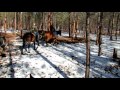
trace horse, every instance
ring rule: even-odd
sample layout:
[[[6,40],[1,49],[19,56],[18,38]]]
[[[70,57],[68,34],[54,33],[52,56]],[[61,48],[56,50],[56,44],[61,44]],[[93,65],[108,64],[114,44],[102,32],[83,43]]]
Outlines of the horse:
[[[0,36],[0,53],[2,57],[6,57],[5,51],[6,49],[6,40],[5,36]]]
[[[53,46],[57,40],[56,39],[56,35],[54,27],[51,25],[50,27],[50,31],[42,31],[44,30],[38,31],[39,35],[39,40],[41,40],[45,41],[46,45],[48,45],[48,43],[52,43],[53,41]]]
[[[25,47],[26,52],[28,47],[28,53],[30,53],[30,50],[29,49],[31,44],[33,43],[34,47],[34,50],[38,49],[36,48],[35,47],[36,37],[34,33],[30,32],[28,32],[24,34],[23,37],[23,41],[22,52],[21,52],[23,55],[23,50]],[[27,44],[27,49],[26,47]]]

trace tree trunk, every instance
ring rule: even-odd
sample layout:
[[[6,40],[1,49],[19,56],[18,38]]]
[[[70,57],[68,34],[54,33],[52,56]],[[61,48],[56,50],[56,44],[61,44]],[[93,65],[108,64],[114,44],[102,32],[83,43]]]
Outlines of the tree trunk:
[[[117,39],[117,35],[118,27],[119,15],[118,13],[117,17],[116,26],[116,32],[115,37],[116,35],[116,41]]]
[[[89,28],[88,25],[89,27],[89,23],[90,13],[89,12],[86,12],[86,65],[85,78],[89,78],[90,68],[90,41],[89,32]]]
[[[44,25],[44,12],[42,12],[42,26],[41,28],[43,31],[44,27],[43,29]]]
[[[78,28],[78,20],[76,21],[76,25],[75,30],[76,28],[75,38],[77,38],[77,34]]]
[[[111,23],[111,17],[110,17],[108,25],[108,35],[110,35],[110,31]]]
[[[7,24],[7,22],[6,11],[5,13],[4,24],[4,31],[6,35]]]
[[[75,32],[75,19],[73,22],[72,34],[73,39],[74,38]]]
[[[16,27],[16,18],[17,20],[16,15],[16,11],[15,13],[14,24],[14,28],[16,32],[17,25]]]
[[[27,25],[28,20],[27,22],[27,16],[25,14],[25,28],[27,31],[28,27],[28,23]]]
[[[30,25],[31,17],[29,11],[27,14],[27,30],[30,30]]]
[[[99,13],[97,18],[97,22],[96,35],[96,45],[100,44],[99,43],[98,39],[99,37],[99,29],[98,31],[99,27]]]
[[[21,31],[21,19],[20,21],[21,17],[20,13],[21,15],[21,13],[19,11],[18,16],[18,29],[20,33]]]
[[[71,14],[71,12],[69,12],[69,26],[68,24],[69,28],[69,37],[71,37],[71,29],[70,31],[71,28],[71,24],[70,26],[71,22],[70,24],[71,18],[70,20]]]
[[[100,12],[99,23],[99,40],[98,38],[99,43],[99,47],[98,56],[100,56],[102,52],[101,51],[101,46],[102,40],[101,36],[102,24],[103,16],[103,12]]]
[[[96,26],[95,33],[97,36],[98,24],[98,18],[97,16],[96,24],[95,28]],[[96,43],[97,43],[97,42],[96,41]]]
[[[50,11],[48,14],[48,23],[47,28],[48,26],[48,31],[50,31],[50,25],[52,25],[52,13]]]
[[[110,40],[113,40],[112,36],[113,32],[112,32],[114,28],[114,13],[113,11],[112,18],[112,25],[110,37]]]
[[[21,37],[22,38],[23,31],[22,30],[22,11],[20,14],[20,25]]]

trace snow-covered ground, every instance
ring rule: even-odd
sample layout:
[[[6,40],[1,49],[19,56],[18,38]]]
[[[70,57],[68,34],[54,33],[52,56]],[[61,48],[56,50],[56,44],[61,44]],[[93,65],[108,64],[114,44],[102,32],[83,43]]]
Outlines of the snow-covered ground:
[[[12,28],[8,29],[6,29],[6,33],[14,33],[18,31],[19,30],[15,30]],[[0,29],[0,32],[3,32],[4,34],[5,30],[4,29]]]
[[[48,47],[40,45],[37,50],[38,51],[33,50],[31,46],[30,51],[30,53],[26,53],[24,49],[24,51],[25,55],[22,55],[21,56],[19,47],[23,46],[22,45],[22,40],[21,40],[17,37],[15,41],[13,41],[13,45],[11,49],[12,53],[16,54],[12,56],[12,64],[10,64],[11,61],[9,56],[6,57],[1,60],[2,64],[0,64],[0,78],[30,78],[30,74],[35,78],[84,78],[85,74],[85,70],[86,54],[86,50],[85,43],[68,44],[64,43],[60,43],[60,44],[56,46],[50,45]],[[110,41],[108,36],[102,36],[103,43],[102,46],[102,51],[103,53],[99,58],[98,53],[98,46],[97,46],[93,43],[91,43],[91,55],[90,74],[90,78],[119,78],[120,76],[120,68],[113,68],[111,69],[112,66],[117,65],[117,63],[113,61],[112,61],[111,57],[112,57],[113,48],[117,48],[118,52],[118,55],[120,55],[120,46],[119,48],[120,42],[120,36],[117,41]],[[95,39],[96,37],[95,35],[91,34],[91,39]],[[67,35],[67,33],[63,34],[61,35]]]

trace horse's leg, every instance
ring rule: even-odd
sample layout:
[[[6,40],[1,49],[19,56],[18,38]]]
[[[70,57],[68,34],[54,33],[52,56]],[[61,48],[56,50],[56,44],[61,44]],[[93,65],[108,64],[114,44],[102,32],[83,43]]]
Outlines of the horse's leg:
[[[27,53],[28,49],[27,51],[28,47],[28,43],[24,41],[23,43],[23,47]]]
[[[46,40],[46,47],[48,47],[48,42]]]
[[[23,54],[23,50],[25,47],[25,43],[23,39],[23,44],[21,50],[21,54]]]
[[[40,41],[42,45],[43,47],[45,43],[45,37],[43,36],[39,39],[42,41]]]
[[[37,41],[36,41],[38,46],[40,46],[39,43],[38,39]]]
[[[37,38],[38,47],[39,45],[40,47],[39,42],[39,38]]]
[[[49,41],[46,35],[44,39],[45,41],[46,46],[45,44],[46,48],[48,45],[48,41]]]
[[[34,43],[34,50],[36,50],[35,45],[35,40]]]
[[[30,53],[30,42],[28,45],[28,53]]]
[[[43,47],[45,42],[44,40],[45,39],[41,39],[41,41],[40,41],[42,45]]]
[[[37,38],[37,42],[39,47],[39,42],[40,36],[38,34]]]

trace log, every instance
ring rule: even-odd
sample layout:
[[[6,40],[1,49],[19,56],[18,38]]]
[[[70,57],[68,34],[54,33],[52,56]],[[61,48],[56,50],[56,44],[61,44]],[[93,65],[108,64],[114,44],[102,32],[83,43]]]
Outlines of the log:
[[[60,42],[69,43],[81,43],[79,42],[84,43],[85,42],[85,38],[77,38],[65,37],[56,37],[56,40]]]

